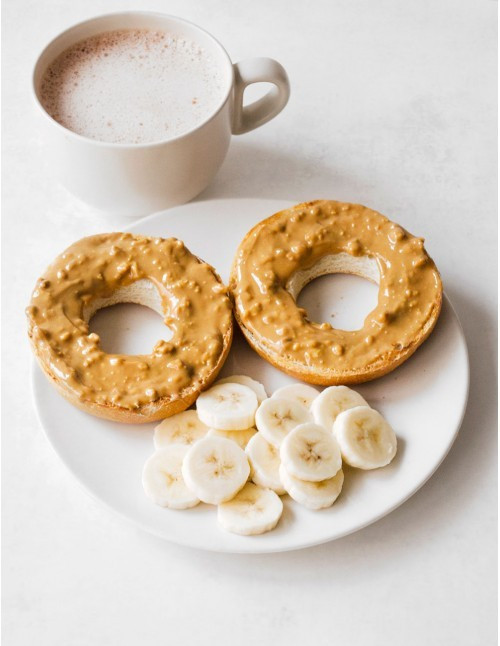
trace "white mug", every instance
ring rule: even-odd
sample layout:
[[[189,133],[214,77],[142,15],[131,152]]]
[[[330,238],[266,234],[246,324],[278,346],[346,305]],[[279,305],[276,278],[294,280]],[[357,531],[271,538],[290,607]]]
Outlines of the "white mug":
[[[38,58],[33,72],[33,86],[35,101],[41,115],[49,165],[60,182],[77,197],[99,209],[121,215],[137,216],[187,202],[203,190],[211,181],[224,160],[232,134],[242,134],[262,125],[278,114],[287,103],[290,92],[288,77],[283,67],[275,60],[268,58],[254,58],[233,64],[224,48],[214,37],[196,25],[179,18],[151,12],[131,11],[100,16],[75,25],[51,41]],[[66,49],[81,40],[103,32],[128,28],[149,28],[188,38],[202,46],[220,68],[225,86],[223,98],[211,115],[196,127],[182,135],[149,144],[126,144],[97,141],[74,133],[57,122],[44,110],[39,94],[42,77],[49,64]],[[243,94],[246,87],[254,82],[270,82],[274,86],[266,95],[248,106],[243,106]]]

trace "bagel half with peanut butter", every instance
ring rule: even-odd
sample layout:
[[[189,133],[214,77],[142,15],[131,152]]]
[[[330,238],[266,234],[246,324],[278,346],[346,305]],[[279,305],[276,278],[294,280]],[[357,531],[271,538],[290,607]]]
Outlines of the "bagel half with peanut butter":
[[[442,300],[442,283],[436,266],[425,250],[423,238],[415,237],[382,215],[361,205],[319,200],[297,205],[274,215],[256,225],[245,237],[238,248],[232,267],[230,286],[235,301],[235,316],[249,344],[265,359],[281,370],[304,381],[318,385],[357,384],[385,375],[409,358],[430,334],[439,316]],[[307,312],[297,306],[296,299],[302,288],[313,279],[329,273],[346,273],[359,275],[379,284],[378,304],[367,316],[361,329],[353,331],[334,329],[327,323],[316,323],[308,319]]]
[[[132,423],[148,422],[167,417],[188,408],[203,389],[211,384],[225,361],[232,341],[233,325],[231,302],[226,289],[212,267],[193,255],[180,240],[144,237],[127,233],[110,233],[85,238],[72,245],[53,262],[38,281],[27,309],[28,330],[32,348],[45,375],[66,399],[84,411],[109,420]],[[98,335],[89,332],[89,320],[98,309],[122,302],[143,304],[158,312],[173,333],[170,341],[159,340],[149,355],[130,355],[108,354],[101,349]]]

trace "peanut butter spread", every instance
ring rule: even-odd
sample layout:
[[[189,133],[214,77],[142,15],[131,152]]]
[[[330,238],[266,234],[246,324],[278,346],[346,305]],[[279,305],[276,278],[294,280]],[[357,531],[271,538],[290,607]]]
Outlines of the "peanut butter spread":
[[[329,201],[319,201],[299,205],[279,213],[258,224],[246,237],[240,246],[234,261],[231,282],[237,315],[243,330],[253,345],[278,358],[322,372],[332,370],[346,375],[367,370],[384,362],[391,361],[409,348],[420,343],[431,329],[440,312],[442,289],[440,277],[436,267],[424,249],[424,240],[413,236],[380,214],[363,206]],[[335,272],[357,273],[379,283],[378,305],[367,316],[361,329],[354,331],[335,329],[329,324],[310,321],[306,311],[297,306],[295,299],[301,288],[316,276]]]
[[[193,255],[180,240],[143,237],[126,233],[111,233],[84,238],[72,245],[51,264],[37,284],[27,311],[30,338],[39,361],[47,374],[83,401],[133,410],[164,397],[174,399],[181,397],[184,391],[200,385],[210,376],[221,357],[232,326],[231,303],[226,290],[210,266]],[[149,355],[129,355],[107,354],[101,349],[99,335],[89,332],[89,319],[98,308],[114,302],[135,302],[155,305],[174,334],[168,342],[160,340]]]

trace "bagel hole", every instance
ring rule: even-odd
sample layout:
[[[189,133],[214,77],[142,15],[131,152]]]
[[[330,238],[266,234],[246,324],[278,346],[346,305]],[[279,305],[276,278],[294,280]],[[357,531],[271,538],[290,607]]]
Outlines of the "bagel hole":
[[[306,310],[311,321],[318,323],[328,323],[334,328],[346,331],[354,331],[362,328],[366,317],[378,304],[378,283],[380,276],[378,265],[374,259],[366,256],[355,257],[345,253],[327,255],[320,259],[316,265],[306,270],[296,272],[289,282],[287,287],[299,306]]]
[[[83,313],[85,319],[89,321],[90,332],[96,332],[100,338],[100,346],[103,351],[110,354],[119,354],[140,355],[151,354],[154,346],[160,340],[169,341],[174,333],[164,324],[160,292],[153,282],[147,279],[141,279],[129,285],[117,288],[110,297],[93,300]]]
[[[119,303],[99,309],[90,320],[90,331],[98,334],[100,338],[100,347],[105,352],[111,354],[146,355],[151,353],[154,346],[161,339],[167,341],[172,338],[173,332],[165,325],[161,316],[155,311],[146,306],[130,303]]]
[[[317,323],[327,322],[334,328],[349,331],[357,330],[362,328],[366,317],[377,305],[378,299],[378,286],[370,281],[355,275],[345,274],[331,274],[316,278],[303,288],[297,300],[298,305],[307,311],[309,319]]]

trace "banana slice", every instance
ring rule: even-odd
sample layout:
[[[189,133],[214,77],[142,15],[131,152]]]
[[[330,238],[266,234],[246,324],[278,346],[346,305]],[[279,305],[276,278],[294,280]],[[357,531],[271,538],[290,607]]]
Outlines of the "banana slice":
[[[208,426],[220,430],[246,430],[254,425],[256,411],[258,406],[257,397],[254,391],[247,386],[235,383],[227,383],[217,385],[200,394],[196,403],[199,419]]]
[[[187,486],[204,502],[216,505],[231,499],[244,485],[248,479],[250,470],[246,454],[236,443],[223,437],[207,436],[196,443],[189,449],[185,456],[182,467],[182,473]]]
[[[364,398],[358,393],[345,386],[333,386],[325,389],[314,401],[311,407],[311,411],[315,422],[320,425],[324,426],[327,430],[331,431],[336,418],[342,411],[359,406],[369,406]]]
[[[257,429],[262,433],[264,437],[269,443],[278,448],[283,440],[292,429],[301,424],[311,421],[312,417],[308,409],[297,401],[272,397],[264,401],[259,407],[255,415]]]
[[[298,479],[288,473],[282,464],[280,465],[279,474],[284,487],[287,493],[297,502],[310,509],[317,510],[329,507],[335,502],[341,491],[344,480],[344,474],[341,468],[334,477],[316,482],[310,482]]]
[[[182,466],[183,460],[188,450],[188,446],[178,445],[171,445],[167,447],[157,450],[146,462],[143,469],[142,478],[143,487],[147,496],[160,506],[175,509],[186,509],[196,505],[201,501],[186,486],[182,473]]]
[[[272,398],[282,398],[295,400],[307,408],[310,408],[311,404],[319,394],[319,391],[314,387],[304,384],[291,384],[278,389],[272,394]]]
[[[288,434],[283,441],[280,448],[281,463],[289,474],[301,480],[316,482],[334,477],[342,465],[342,460],[339,446],[333,435],[321,426],[313,423],[306,423],[297,427]]]
[[[333,432],[340,446],[342,457],[347,464],[362,469],[373,469],[385,466],[390,463],[396,454],[397,448],[397,439],[393,430],[380,413],[366,406],[359,406],[340,413],[336,419],[333,428]]]
[[[158,449],[173,444],[181,444],[189,446],[204,436],[208,432],[208,427],[199,419],[196,410],[186,410],[163,420],[159,425],[155,427],[154,440],[155,447]]]
[[[227,531],[242,535],[255,535],[264,533],[274,528],[277,524],[282,514],[283,504],[280,498],[274,491],[260,487],[252,483],[247,483],[233,499],[218,506],[218,523]]]
[[[281,482],[279,474],[280,461],[279,450],[268,442],[261,433],[256,433],[250,440],[247,445],[245,450],[249,458],[251,470],[251,478],[255,484],[274,490],[279,495],[283,495],[285,491]]]
[[[254,428],[248,428],[250,429],[238,430],[232,430],[226,431],[214,429],[210,429],[207,434],[207,436],[217,436],[224,437],[228,439],[237,443],[240,448],[245,449],[247,445],[250,440],[258,431]]]
[[[213,385],[217,385],[227,383],[236,383],[247,386],[252,389],[255,393],[259,404],[268,397],[265,389],[263,385],[259,382],[246,375],[232,375],[232,376],[220,379]]]

